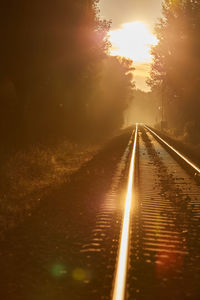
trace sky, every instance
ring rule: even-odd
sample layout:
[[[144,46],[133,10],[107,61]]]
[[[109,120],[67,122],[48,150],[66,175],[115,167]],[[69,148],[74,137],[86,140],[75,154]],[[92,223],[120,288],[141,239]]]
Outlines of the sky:
[[[149,34],[153,34],[154,26],[159,17],[161,17],[161,6],[162,0],[100,0],[100,11],[101,17],[108,20],[112,20],[112,26],[111,28],[112,34],[118,31],[123,28],[124,24],[139,21],[145,24],[146,27],[149,32]],[[134,78],[136,83],[136,87],[146,91],[149,89],[145,82],[149,72],[150,68],[150,64],[146,61],[142,62],[136,62],[134,65],[136,69],[134,73]]]

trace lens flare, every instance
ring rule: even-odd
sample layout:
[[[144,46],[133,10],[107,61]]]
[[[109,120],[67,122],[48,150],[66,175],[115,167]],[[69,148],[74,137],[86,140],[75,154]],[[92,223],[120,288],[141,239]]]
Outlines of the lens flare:
[[[53,277],[61,277],[67,274],[67,270],[65,266],[61,264],[54,264],[51,268],[51,273]]]

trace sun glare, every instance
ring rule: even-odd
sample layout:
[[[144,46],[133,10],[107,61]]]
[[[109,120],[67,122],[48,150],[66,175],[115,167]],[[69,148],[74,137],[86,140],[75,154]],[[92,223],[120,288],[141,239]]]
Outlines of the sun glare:
[[[157,44],[157,40],[155,36],[150,32],[148,28],[143,22],[137,21],[138,22],[127,23],[122,25],[121,29],[115,30],[110,32],[110,37],[109,39],[112,44],[110,55],[116,55],[123,56],[131,59],[135,62],[140,63],[149,63],[152,61],[152,57],[150,53],[151,46]]]

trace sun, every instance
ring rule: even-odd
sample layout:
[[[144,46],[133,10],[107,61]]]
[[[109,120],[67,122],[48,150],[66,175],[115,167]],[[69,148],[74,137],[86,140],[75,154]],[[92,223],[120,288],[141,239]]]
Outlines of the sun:
[[[151,46],[156,45],[158,41],[154,35],[150,32],[146,24],[140,21],[135,22],[123,24],[121,28],[117,30],[111,31],[109,35],[109,39],[112,45],[110,53],[112,55],[117,55],[125,57],[132,59],[135,63],[148,63],[152,62],[152,57],[150,53]]]

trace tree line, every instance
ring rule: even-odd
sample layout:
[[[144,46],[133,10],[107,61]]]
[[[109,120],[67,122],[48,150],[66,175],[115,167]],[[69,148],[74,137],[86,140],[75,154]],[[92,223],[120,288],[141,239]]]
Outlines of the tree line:
[[[154,60],[152,65],[151,76],[148,82],[152,89],[158,91],[162,94],[165,116],[165,120],[173,128],[176,135],[184,135],[189,141],[200,141],[200,120],[199,116],[200,108],[200,41],[200,0],[164,0],[162,7],[162,17],[155,27],[155,31],[158,39],[158,45],[153,48],[152,52]]]
[[[25,0],[8,0],[1,6],[0,15],[0,33],[1,37],[0,58],[0,134],[2,142],[21,143],[32,143],[49,139],[66,138],[79,140],[81,137],[94,136],[110,132],[121,126],[123,121],[123,112],[130,100],[133,86],[131,61],[114,57],[108,55],[109,44],[107,34],[110,27],[110,22],[99,18],[98,0]]]

